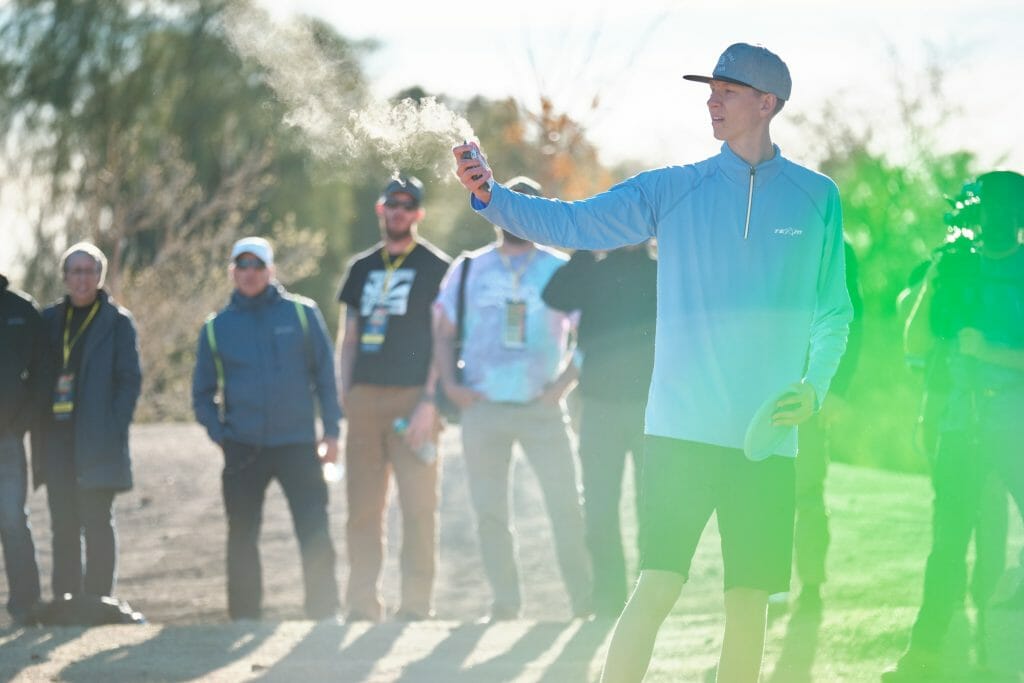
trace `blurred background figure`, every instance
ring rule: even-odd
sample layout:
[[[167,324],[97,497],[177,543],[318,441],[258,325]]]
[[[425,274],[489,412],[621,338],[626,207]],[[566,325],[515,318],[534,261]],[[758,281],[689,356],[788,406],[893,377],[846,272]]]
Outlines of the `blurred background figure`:
[[[35,608],[40,599],[40,580],[26,506],[28,486],[28,469],[24,445],[24,437],[35,411],[44,401],[47,390],[43,381],[43,348],[42,320],[34,300],[28,295],[9,287],[9,280],[0,273],[0,409],[0,538],[2,542],[8,590],[6,609],[17,626],[33,623]]]
[[[600,254],[579,249],[551,278],[541,295],[549,307],[568,313],[579,311],[576,359],[580,369],[579,392],[582,398],[579,450],[583,484],[586,539],[593,566],[595,615],[602,618],[617,618],[629,594],[619,510],[626,457],[632,458],[638,514],[645,410],[653,365],[656,309],[656,287],[657,265],[651,243],[643,243]]]
[[[966,590],[966,551],[991,472],[1000,476],[1021,509],[1024,504],[1024,461],[1017,422],[1024,411],[1024,251],[1020,249],[1024,224],[1024,175],[1002,171],[983,174],[962,195],[955,220],[958,227],[978,226],[977,232],[938,251],[928,270],[906,325],[905,343],[908,356],[928,357],[936,346],[944,347],[949,373],[949,397],[939,431],[933,481],[935,491],[932,547],[925,569],[923,601],[912,630],[909,648],[894,668],[883,676],[884,681],[932,680],[944,674],[942,648],[950,620]]]
[[[1007,491],[998,475],[993,471],[987,479],[974,524],[974,555],[969,586],[971,600],[977,609],[985,610],[994,594],[1006,568],[1007,537],[1009,525]],[[935,344],[925,357],[906,355],[907,366],[921,379],[921,397],[912,439],[913,448],[927,460],[930,472],[934,474],[939,437],[945,413],[949,408],[951,385],[947,344]],[[931,263],[928,259],[915,267],[908,277],[907,285],[897,298],[897,310],[901,320],[906,321],[916,301]],[[947,243],[939,248],[939,252],[969,245],[969,238],[961,235],[959,229],[953,229]],[[959,606],[965,595],[956,600]]]
[[[278,480],[288,502],[302,558],[305,614],[310,619],[334,618],[340,606],[335,571],[335,553],[329,532],[327,487],[321,473],[321,463],[336,462],[341,415],[336,390],[332,348],[322,316],[314,301],[290,294],[275,279],[273,246],[263,238],[247,237],[237,241],[231,250],[229,272],[235,286],[228,304],[200,328],[192,390],[194,414],[223,453],[222,490],[228,525],[227,566],[228,612],[232,619],[260,619],[262,604],[262,574],[258,545],[266,490],[272,479]],[[321,417],[323,435],[317,444],[316,415]]]
[[[116,574],[117,541],[113,511],[114,496],[133,487],[128,434],[141,387],[141,373],[135,325],[130,313],[115,303],[103,288],[107,265],[106,256],[91,243],[81,242],[70,247],[60,259],[67,295],[43,311],[48,369],[47,385],[52,396],[40,420],[40,428],[33,433],[33,465],[39,482],[46,482],[51,519],[53,552],[52,591],[55,599],[65,595],[111,596]],[[85,547],[83,567],[83,536]]]
[[[386,614],[381,592],[381,575],[386,550],[384,521],[392,472],[396,483],[402,516],[401,597],[394,617],[409,622],[431,618],[437,555],[437,519],[439,467],[435,452],[441,423],[435,406],[437,378],[433,365],[432,306],[451,259],[419,235],[419,226],[425,216],[422,182],[411,176],[391,180],[375,204],[382,241],[351,258],[338,298],[344,304],[339,325],[339,370],[343,411],[348,422],[346,453],[348,516],[346,529],[350,567],[346,607],[348,620],[380,621]]]
[[[540,295],[553,275],[567,261],[565,255],[495,228],[497,241],[453,263],[438,298],[437,363],[445,392],[461,410],[462,442],[484,568],[493,593],[489,621],[517,619],[522,605],[516,541],[510,521],[510,471],[514,444],[519,444],[538,479],[551,522],[559,565],[574,616],[586,618],[592,614],[591,568],[584,541],[583,519],[575,460],[564,397],[578,378],[568,342],[574,319],[545,305]],[[464,287],[465,309],[463,349],[464,371],[461,385],[456,379],[453,350],[461,273],[472,262]],[[540,197],[540,186],[530,178],[516,177],[507,184],[512,191]]]
[[[818,613],[822,608],[821,588],[826,579],[826,560],[831,538],[828,512],[825,500],[825,486],[833,443],[834,426],[851,414],[848,399],[851,382],[856,373],[863,336],[863,306],[856,255],[849,242],[844,242],[846,265],[846,282],[853,310],[853,318],[850,324],[846,348],[823,404],[815,415],[798,427],[798,456],[796,460],[794,551],[796,571],[801,587],[795,609],[806,614]],[[769,605],[784,607],[790,598],[788,593],[772,595]]]

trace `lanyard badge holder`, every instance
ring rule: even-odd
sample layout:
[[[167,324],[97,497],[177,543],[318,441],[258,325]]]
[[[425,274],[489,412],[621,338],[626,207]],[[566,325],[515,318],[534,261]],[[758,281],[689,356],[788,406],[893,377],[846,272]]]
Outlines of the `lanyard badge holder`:
[[[366,320],[360,339],[360,350],[364,353],[378,353],[383,347],[386,338],[389,316],[388,293],[393,274],[399,269],[416,245],[414,239],[401,255],[393,263],[385,247],[382,247],[381,256],[385,266],[385,275],[378,298]]]
[[[523,349],[526,345],[526,325],[527,303],[521,299],[507,299],[505,303],[503,334],[502,338],[504,347],[510,349]]]
[[[502,342],[506,349],[520,350],[526,348],[527,334],[527,316],[528,310],[527,301],[519,295],[521,278],[529,266],[537,251],[531,251],[524,264],[517,270],[513,270],[509,259],[503,254],[499,252],[502,263],[505,268],[512,276],[513,288],[513,295],[506,299],[503,319]]]
[[[52,413],[56,421],[66,421],[71,419],[74,413],[75,373],[69,369],[69,364],[71,352],[75,345],[79,341],[98,311],[100,302],[96,300],[80,328],[72,338],[70,334],[70,327],[73,309],[68,304],[64,327],[62,351],[62,368],[55,385],[52,404]]]

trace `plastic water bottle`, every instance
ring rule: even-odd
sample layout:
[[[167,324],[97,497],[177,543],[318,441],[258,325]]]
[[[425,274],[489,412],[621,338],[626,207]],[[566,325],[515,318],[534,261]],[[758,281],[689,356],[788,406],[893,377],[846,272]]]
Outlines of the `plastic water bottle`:
[[[344,478],[345,472],[344,465],[336,462],[321,462],[323,481],[329,485],[336,484]],[[317,450],[318,456],[323,457],[326,453],[327,448],[326,444],[320,444]]]
[[[433,463],[437,457],[437,452],[435,444],[431,440],[427,440],[419,449],[414,450],[414,453],[419,460],[428,465]],[[409,426],[408,420],[402,416],[394,420],[393,424],[394,432],[400,436],[404,436],[408,430]]]
[[[336,463],[330,462],[326,462],[322,464],[322,474],[324,482],[330,485],[340,482],[344,477],[344,467]]]

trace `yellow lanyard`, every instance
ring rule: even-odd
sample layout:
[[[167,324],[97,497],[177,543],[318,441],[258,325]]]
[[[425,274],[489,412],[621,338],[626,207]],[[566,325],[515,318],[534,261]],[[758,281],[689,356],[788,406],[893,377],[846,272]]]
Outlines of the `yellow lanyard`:
[[[399,269],[406,259],[416,246],[417,242],[413,239],[399,257],[393,263],[387,250],[386,246],[382,247],[381,256],[385,266],[386,274],[382,286],[379,301],[385,301],[388,293],[391,279],[395,271]]]
[[[73,311],[73,306],[68,303],[63,338],[63,368],[67,369],[71,351],[74,346],[84,333],[97,312],[100,304],[99,299],[94,303],[84,322],[74,336],[69,342],[70,327]]]
[[[510,259],[498,249],[498,254],[504,267],[513,277],[513,296],[518,296],[521,278],[529,266],[537,252],[536,248],[532,248],[530,252],[529,256],[518,270],[513,270]]]

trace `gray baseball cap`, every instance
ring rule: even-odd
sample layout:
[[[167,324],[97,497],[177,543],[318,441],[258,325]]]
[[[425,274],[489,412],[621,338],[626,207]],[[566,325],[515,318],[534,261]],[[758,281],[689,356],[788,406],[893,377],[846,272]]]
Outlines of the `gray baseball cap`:
[[[518,176],[508,180],[505,184],[507,188],[515,192],[535,196],[542,196],[542,187],[538,182],[526,176]]]
[[[758,90],[776,95],[779,99],[788,101],[791,93],[792,83],[788,68],[779,56],[762,46],[743,43],[736,43],[728,47],[721,55],[710,77],[690,74],[682,77],[687,80],[707,83],[713,80],[725,81],[753,87]]]

